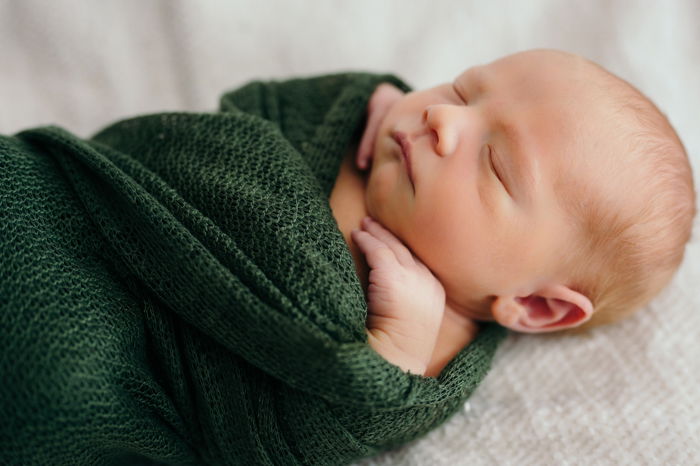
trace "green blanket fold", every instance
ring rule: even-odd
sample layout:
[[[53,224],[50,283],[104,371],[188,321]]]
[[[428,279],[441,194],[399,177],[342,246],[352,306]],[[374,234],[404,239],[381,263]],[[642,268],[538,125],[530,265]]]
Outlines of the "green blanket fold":
[[[56,127],[37,128],[0,139],[0,464],[9,464],[273,464],[343,464],[413,440],[443,422],[458,409],[483,378],[504,331],[496,325],[485,325],[476,340],[461,352],[436,379],[407,374],[384,360],[367,345],[364,327],[367,308],[351,256],[327,202],[345,152],[361,135],[369,95],[382,80],[409,89],[393,75],[345,73],[285,81],[253,82],[223,96],[219,113],[165,113],[132,118],[109,126],[88,140]]]

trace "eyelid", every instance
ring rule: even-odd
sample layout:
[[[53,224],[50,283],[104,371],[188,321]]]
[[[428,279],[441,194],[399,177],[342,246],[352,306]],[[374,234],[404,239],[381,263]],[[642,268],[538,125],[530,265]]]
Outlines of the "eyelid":
[[[495,175],[498,179],[501,184],[508,193],[510,196],[510,192],[507,187],[497,169],[493,160],[493,149],[491,145],[487,145],[488,151],[488,156],[490,165]]]
[[[462,95],[457,86],[456,82],[453,82],[452,85],[453,90],[461,100],[465,103],[467,103],[467,99]]]

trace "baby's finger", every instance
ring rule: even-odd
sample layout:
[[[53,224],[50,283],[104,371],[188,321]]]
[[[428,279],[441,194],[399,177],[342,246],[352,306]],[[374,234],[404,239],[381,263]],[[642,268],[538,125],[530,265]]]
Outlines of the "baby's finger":
[[[356,160],[356,164],[359,169],[363,169],[367,168],[372,157],[373,146],[372,146],[376,139],[376,135],[378,130],[378,126],[375,121],[380,117],[376,113],[370,114],[370,117],[362,137],[357,153]]]
[[[374,237],[369,233],[365,231],[355,229],[351,233],[352,238],[365,255],[368,264],[370,268],[375,269],[383,264],[389,265],[398,264],[397,258],[392,250],[388,246],[378,239]]]
[[[362,220],[361,224],[367,231],[387,245],[394,253],[401,264],[405,266],[409,266],[415,263],[412,252],[392,233],[375,220],[370,217],[366,217]]]

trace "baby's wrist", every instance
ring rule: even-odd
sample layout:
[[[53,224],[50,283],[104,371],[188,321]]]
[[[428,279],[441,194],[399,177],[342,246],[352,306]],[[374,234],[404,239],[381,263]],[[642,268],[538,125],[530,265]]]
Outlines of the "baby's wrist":
[[[396,342],[394,337],[390,334],[377,328],[367,329],[368,341],[371,347],[387,361],[401,368],[403,371],[418,375],[424,375],[431,358],[433,345],[420,344],[414,345],[412,351],[407,351],[404,347],[403,342]],[[428,351],[427,349],[428,345],[432,348]]]

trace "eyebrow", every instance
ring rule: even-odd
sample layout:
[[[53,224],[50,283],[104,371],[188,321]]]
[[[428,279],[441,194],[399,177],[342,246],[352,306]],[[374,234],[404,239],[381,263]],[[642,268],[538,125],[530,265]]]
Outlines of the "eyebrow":
[[[532,204],[536,182],[535,178],[536,170],[536,162],[533,157],[527,157],[522,149],[526,138],[516,128],[513,123],[500,118],[497,124],[497,128],[504,136],[507,142],[508,152],[501,160],[506,159],[502,163],[507,164],[511,167],[516,166],[515,171],[511,168],[508,172],[508,181],[517,186],[517,191],[522,194],[528,204]],[[513,172],[515,172],[516,176],[512,176]]]

